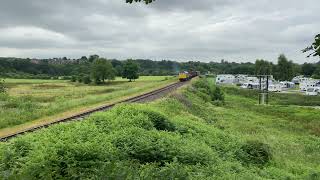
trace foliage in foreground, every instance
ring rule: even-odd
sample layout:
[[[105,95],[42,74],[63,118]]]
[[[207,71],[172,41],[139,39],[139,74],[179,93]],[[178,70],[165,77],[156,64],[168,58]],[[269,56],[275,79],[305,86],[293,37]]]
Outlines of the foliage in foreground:
[[[4,80],[0,79],[0,94],[6,93],[6,89],[5,82]]]
[[[299,132],[293,129],[294,125],[301,127],[299,120],[293,122],[288,128],[284,127],[280,130],[278,123],[288,124],[289,120],[283,119],[272,121],[273,114],[269,112],[257,114],[252,108],[258,109],[262,106],[255,106],[241,96],[243,105],[233,101],[233,97],[226,96],[226,105],[217,107],[194,92],[194,88],[188,88],[183,94],[177,93],[164,100],[144,105],[139,104],[119,105],[110,111],[95,114],[85,121],[74,123],[58,125],[36,133],[17,138],[8,143],[0,144],[0,169],[2,179],[75,179],[84,178],[103,179],[241,179],[313,179],[319,178],[320,170],[316,165],[319,159],[319,138],[312,136],[303,131]],[[269,107],[261,107],[265,110]]]

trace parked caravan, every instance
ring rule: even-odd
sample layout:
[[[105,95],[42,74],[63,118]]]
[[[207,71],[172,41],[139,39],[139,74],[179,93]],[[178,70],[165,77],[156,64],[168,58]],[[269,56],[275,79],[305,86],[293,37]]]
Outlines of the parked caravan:
[[[268,90],[271,92],[281,92],[282,90],[282,85],[280,84],[272,84],[271,86],[270,84]]]
[[[320,87],[310,87],[312,88],[308,88],[306,91],[306,95],[311,96],[317,96],[320,92]]]
[[[240,87],[244,89],[259,89],[259,83],[245,83],[240,86]]]
[[[307,78],[303,76],[297,76],[292,79],[292,83],[293,83],[297,85],[304,81],[308,80],[310,78]]]
[[[300,89],[301,91],[305,91],[309,88],[320,87],[320,81],[318,80],[313,79],[309,79],[300,83]]]
[[[220,75],[217,75],[216,80],[216,84],[234,84],[235,82],[235,76],[233,75],[224,74]]]
[[[284,89],[291,89],[295,88],[295,83],[286,81],[282,81],[284,82],[280,82],[281,87]]]
[[[239,75],[235,75],[235,84],[242,84],[247,82],[248,75],[238,74]]]

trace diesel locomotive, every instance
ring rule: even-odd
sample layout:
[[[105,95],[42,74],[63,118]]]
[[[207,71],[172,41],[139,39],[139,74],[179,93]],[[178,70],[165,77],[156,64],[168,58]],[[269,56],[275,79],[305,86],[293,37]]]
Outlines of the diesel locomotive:
[[[180,72],[179,75],[179,80],[182,81],[187,81],[195,77],[200,75],[200,72],[198,71],[182,71],[184,72]]]

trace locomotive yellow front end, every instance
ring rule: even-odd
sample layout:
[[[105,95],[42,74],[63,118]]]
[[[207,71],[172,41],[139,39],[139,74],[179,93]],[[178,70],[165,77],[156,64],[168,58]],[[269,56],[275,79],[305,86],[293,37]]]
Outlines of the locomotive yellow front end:
[[[188,72],[183,72],[179,73],[179,80],[182,81],[187,81],[189,77],[189,76]]]

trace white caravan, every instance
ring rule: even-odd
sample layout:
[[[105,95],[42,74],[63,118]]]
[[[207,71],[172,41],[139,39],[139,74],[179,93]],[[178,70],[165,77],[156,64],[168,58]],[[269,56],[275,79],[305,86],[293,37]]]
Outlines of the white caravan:
[[[259,89],[259,83],[245,83],[241,85],[241,88],[246,89]]]
[[[217,75],[216,80],[216,84],[234,84],[235,82],[235,77],[236,76],[227,74],[223,74],[221,75]]]
[[[311,87],[306,90],[306,95],[311,96],[317,96],[320,92],[320,87]]]
[[[247,82],[248,75],[238,74],[239,75],[235,75],[235,83],[238,84],[242,84]]]
[[[271,92],[281,92],[282,90],[282,85],[280,84],[272,84],[271,86],[270,84],[268,90]]]
[[[319,80],[311,79],[307,79],[309,80],[302,81],[300,84],[300,89],[301,91],[305,91],[309,88],[320,87],[320,82]]]
[[[281,87],[284,89],[291,89],[295,88],[295,83],[286,81],[282,81],[284,82],[280,82]]]
[[[309,80],[310,79],[303,76],[297,76],[293,78],[292,81],[292,82],[296,84],[300,84],[301,82]]]

